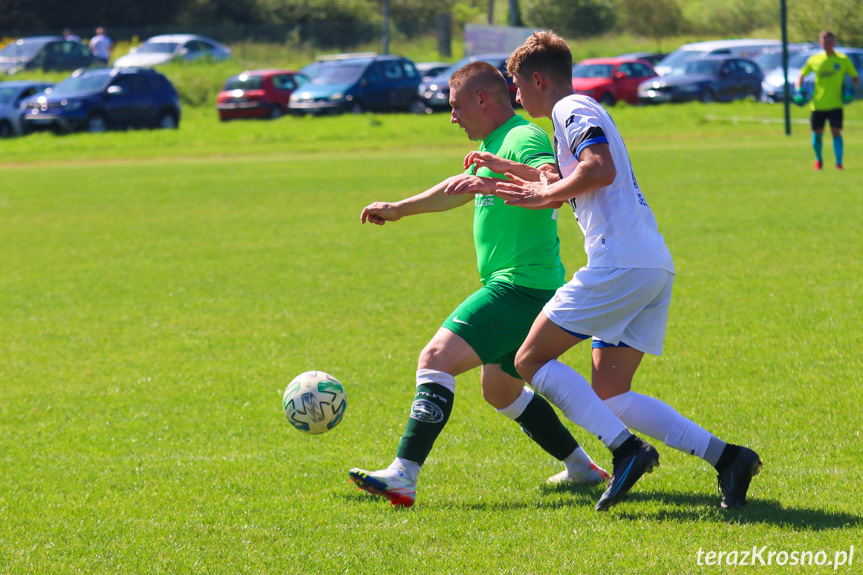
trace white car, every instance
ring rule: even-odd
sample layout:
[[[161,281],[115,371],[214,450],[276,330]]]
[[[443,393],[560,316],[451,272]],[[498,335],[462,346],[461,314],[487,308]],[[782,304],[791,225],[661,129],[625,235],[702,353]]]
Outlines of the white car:
[[[781,46],[781,41],[770,39],[737,39],[735,40],[722,40],[699,42],[684,45],[667,55],[654,66],[655,71],[661,76],[669,75],[673,72],[680,73],[684,70],[687,61],[708,56],[731,56],[742,58],[752,59],[767,48]]]
[[[35,81],[8,81],[0,83],[0,138],[4,138],[22,134],[24,130],[22,119],[22,112],[19,108],[21,102],[26,98],[43,92],[54,84]]]
[[[155,36],[147,40],[139,46],[131,49],[130,53],[119,58],[113,63],[114,67],[150,67],[165,63],[173,59],[180,59],[188,61],[209,58],[216,60],[223,60],[231,57],[231,50],[227,47],[210,38],[196,35],[184,34],[172,34]]]

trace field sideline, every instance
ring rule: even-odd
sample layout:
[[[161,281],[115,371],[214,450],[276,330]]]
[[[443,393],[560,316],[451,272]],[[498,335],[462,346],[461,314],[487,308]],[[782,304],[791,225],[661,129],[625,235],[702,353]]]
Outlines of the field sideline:
[[[830,138],[825,138],[825,171],[813,172],[808,126],[796,124],[791,138],[782,133],[780,107],[741,101],[732,105],[691,105],[613,109],[639,179],[674,256],[677,272],[665,357],[645,359],[634,388],[661,398],[721,437],[755,447],[765,461],[744,511],[720,511],[715,473],[704,463],[660,445],[662,466],[635,487],[629,500],[603,515],[592,510],[602,488],[550,488],[543,482],[560,467],[481,400],[478,372],[461,376],[453,415],[420,477],[417,506],[401,511],[358,491],[346,481],[349,467],[379,468],[391,462],[412,399],[416,355],[453,307],[478,286],[468,208],[377,227],[358,223],[361,207],[374,200],[394,200],[422,190],[456,172],[472,144],[443,116],[368,115],[220,124],[212,110],[186,109],[180,130],[70,135],[37,134],[0,143],[0,531],[0,573],[214,573],[369,574],[746,573],[749,565],[707,565],[707,552],[775,551],[771,572],[826,573],[854,545],[854,562],[834,572],[858,573],[863,562],[863,426],[860,419],[863,231],[863,102],[846,109],[846,171],[833,171]],[[291,429],[280,410],[281,393],[293,375],[312,368],[329,371],[346,386],[348,406],[343,423],[325,436],[308,437]],[[568,276],[583,263],[582,237],[571,214],[561,210],[560,233]],[[780,566],[781,552],[822,552],[831,565]],[[602,465],[611,465],[600,443],[572,425],[575,436]],[[574,349],[564,360],[588,374],[587,349]]]

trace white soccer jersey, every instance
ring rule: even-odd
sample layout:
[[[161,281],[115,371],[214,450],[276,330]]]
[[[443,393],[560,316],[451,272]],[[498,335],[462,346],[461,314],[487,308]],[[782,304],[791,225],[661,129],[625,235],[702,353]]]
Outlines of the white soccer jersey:
[[[587,96],[573,95],[559,101],[553,108],[554,142],[555,155],[563,178],[575,172],[582,149],[593,144],[605,143],[609,145],[617,173],[615,180],[611,185],[570,200],[580,227],[584,234],[588,268],[658,268],[674,273],[672,257],[659,231],[655,217],[638,186],[625,145],[612,119],[599,103]]]

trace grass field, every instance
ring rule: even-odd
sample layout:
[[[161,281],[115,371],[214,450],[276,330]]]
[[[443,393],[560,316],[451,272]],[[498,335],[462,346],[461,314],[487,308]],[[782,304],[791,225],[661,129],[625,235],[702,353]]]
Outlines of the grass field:
[[[830,563],[855,546],[854,564],[836,572],[859,572],[863,561],[861,395],[863,103],[847,109],[846,171],[812,172],[808,126],[796,123],[791,138],[782,133],[780,106],[741,103],[617,109],[612,113],[626,140],[638,177],[676,260],[677,274],[665,356],[644,361],[635,389],[665,400],[721,437],[754,447],[765,461],[744,511],[718,510],[715,475],[706,463],[661,446],[662,467],[635,487],[630,499],[604,515],[592,511],[602,488],[548,488],[543,481],[560,467],[482,400],[476,372],[459,378],[454,413],[421,475],[416,507],[399,510],[356,490],[346,479],[352,465],[373,469],[391,462],[413,395],[416,355],[453,307],[478,286],[468,208],[379,227],[358,223],[364,204],[411,195],[458,171],[470,143],[444,116],[372,115],[220,124],[213,109],[186,109],[180,130],[56,136],[44,133],[2,142],[0,166],[0,573],[88,573],[493,574],[753,572],[752,567],[706,565],[708,552],[753,550],[780,553],[758,572],[833,573],[834,566],[777,566],[803,551]],[[280,409],[281,392],[294,374],[311,369],[328,370],[345,384],[349,402],[344,421],[331,433],[310,438],[290,428]],[[568,275],[584,262],[581,235],[573,218],[562,212],[560,232]],[[578,441],[606,467],[610,462],[600,443],[572,425]],[[584,373],[589,370],[587,348],[572,350],[564,359]]]

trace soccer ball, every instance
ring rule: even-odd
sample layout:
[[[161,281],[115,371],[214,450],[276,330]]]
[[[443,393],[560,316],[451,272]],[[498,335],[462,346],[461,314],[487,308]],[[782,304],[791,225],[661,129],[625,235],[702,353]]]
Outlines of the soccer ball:
[[[283,408],[288,421],[297,429],[309,434],[321,434],[333,429],[341,420],[346,409],[346,395],[342,384],[332,376],[324,372],[318,371],[310,371],[298,374],[288,385],[283,396]]]

